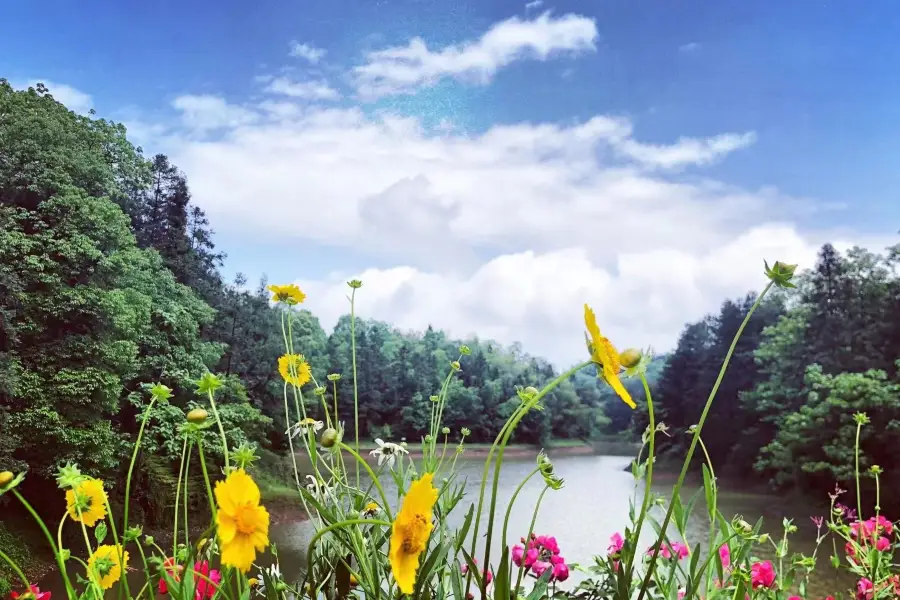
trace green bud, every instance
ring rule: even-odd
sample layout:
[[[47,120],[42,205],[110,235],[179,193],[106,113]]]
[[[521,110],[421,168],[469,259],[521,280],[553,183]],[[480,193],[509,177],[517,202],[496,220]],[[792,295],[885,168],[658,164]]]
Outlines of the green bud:
[[[445,427],[442,428],[442,434],[447,435],[451,434],[450,433],[450,428],[445,426]]]
[[[764,544],[768,542],[769,540],[769,535],[765,533],[759,536],[758,540],[759,542]]]
[[[464,427],[462,428],[461,429],[461,434],[463,438],[467,437],[467,436],[471,435],[471,431],[468,427]]]
[[[764,263],[766,276],[777,286],[781,288],[793,288],[797,287],[791,281],[794,275],[797,265],[788,265],[777,260],[771,268],[765,260]]]
[[[326,428],[322,433],[320,439],[322,446],[326,448],[330,448],[334,446],[339,440],[339,436],[337,430],[333,428]]]
[[[457,371],[461,370],[461,366],[459,361],[452,361],[451,363],[451,367],[455,370]]]
[[[465,355],[467,356],[471,354],[471,352],[470,348],[466,345],[462,345],[459,347],[459,351],[461,355]]]
[[[155,541],[153,536],[150,535],[146,535],[144,539],[146,545],[153,545]]]
[[[354,289],[358,289],[362,287],[362,283],[359,279],[354,279],[347,282],[349,287],[350,287]]]
[[[641,362],[642,354],[640,350],[634,348],[630,348],[623,351],[619,356],[619,360],[622,366],[626,368],[634,368]]]
[[[212,373],[208,371],[196,382],[198,392],[204,394],[209,393],[213,393],[223,385],[220,378]]]
[[[428,443],[432,442],[434,438],[429,434],[428,434],[424,437],[424,441],[427,443]]]
[[[859,412],[854,414],[853,418],[855,423],[859,425],[867,425],[870,421],[866,413]]]
[[[205,409],[199,408],[195,408],[187,413],[187,420],[191,423],[197,424],[201,424],[205,422],[209,417],[209,413]]]
[[[324,396],[326,393],[326,388],[322,386],[317,386],[314,391],[315,394],[320,396]]]
[[[333,382],[337,381],[341,379],[341,375],[338,373],[332,373],[327,375],[328,380]]]
[[[70,550],[63,548],[59,550],[60,559],[64,562],[65,562],[71,558],[71,554]]]
[[[65,489],[73,487],[79,483],[85,478],[76,464],[68,463],[66,465],[58,468],[56,479],[58,485],[61,489]]]
[[[165,402],[172,397],[172,389],[160,383],[157,383],[150,388],[150,393],[153,398],[160,402]]]
[[[432,395],[431,394],[430,399],[432,402],[438,402],[440,399],[441,398],[437,395]]]

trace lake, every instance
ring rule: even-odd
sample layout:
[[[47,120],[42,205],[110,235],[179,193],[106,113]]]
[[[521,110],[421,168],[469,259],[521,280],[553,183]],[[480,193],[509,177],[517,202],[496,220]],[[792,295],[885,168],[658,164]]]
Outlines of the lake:
[[[595,553],[604,553],[613,533],[622,532],[627,522],[629,499],[634,492],[634,480],[627,470],[631,457],[583,455],[553,457],[555,473],[566,480],[562,490],[547,492],[536,522],[535,533],[556,536],[567,562],[589,565]],[[809,502],[789,501],[772,494],[738,489],[731,483],[723,483],[719,498],[720,511],[728,518],[738,513],[753,524],[760,516],[765,519],[764,531],[773,536],[781,536],[781,517],[794,518],[799,530],[791,539],[791,550],[811,554],[815,545],[815,529],[809,518],[812,508]],[[281,568],[286,578],[298,578],[306,564],[306,550],[313,532],[311,522],[304,520],[296,520],[272,526],[270,533],[272,541],[277,544]],[[505,510],[514,489],[535,466],[534,458],[505,460],[500,480],[495,540],[500,537]],[[543,481],[538,474],[523,489],[512,512],[509,529],[510,545],[527,534],[534,505],[543,487]],[[827,548],[823,548],[808,594],[809,599],[819,598],[853,586],[847,574],[834,571],[829,564]],[[460,463],[463,476],[467,478],[467,494],[450,517],[460,524],[471,502],[476,502],[484,460],[471,459]],[[689,523],[687,538],[692,547],[697,543],[706,544],[709,524],[698,516]],[[52,573],[40,582],[42,589],[49,589],[62,598],[65,594],[58,573]],[[654,489],[661,494],[668,494],[677,476],[670,473],[657,474]],[[649,524],[642,535],[642,546],[648,547],[654,541]],[[685,500],[698,488],[695,482],[685,484],[684,494]],[[761,558],[775,558],[771,546],[759,549]],[[572,586],[582,577],[576,570],[564,587]],[[492,561],[499,557],[500,540],[492,550]],[[706,512],[701,500],[696,512]],[[385,489],[389,498],[396,498],[392,490]],[[133,573],[134,583],[140,581],[140,574]],[[477,557],[483,556],[483,547],[479,547]],[[132,561],[138,558],[132,552]]]

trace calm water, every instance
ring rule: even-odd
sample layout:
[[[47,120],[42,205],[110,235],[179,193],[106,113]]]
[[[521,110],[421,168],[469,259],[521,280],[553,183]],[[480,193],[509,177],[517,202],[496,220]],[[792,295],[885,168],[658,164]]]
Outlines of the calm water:
[[[627,468],[632,458],[603,456],[554,457],[555,472],[567,481],[563,489],[546,493],[535,527],[536,533],[555,535],[568,563],[591,564],[593,555],[604,552],[613,533],[622,531],[627,523],[629,499],[634,492],[634,480]],[[720,510],[728,517],[739,514],[753,524],[760,516],[765,519],[764,531],[778,537],[782,517],[794,518],[800,530],[792,536],[791,550],[811,554],[814,548],[815,532],[809,518],[811,508],[807,505],[792,504],[770,494],[741,491],[732,483],[724,484],[719,497]],[[289,578],[299,577],[306,564],[306,549],[314,530],[308,521],[279,523],[271,529],[271,540],[277,544],[282,571]],[[538,474],[523,488],[513,509],[509,529],[509,544],[527,534],[534,505],[543,487],[543,482]],[[499,523],[495,524],[495,539],[500,538],[503,514],[514,489],[535,466],[532,459],[506,460],[501,475],[497,508]],[[818,569],[809,590],[809,598],[817,598],[850,587],[851,583],[845,576],[838,576],[828,563],[827,549],[818,557]],[[470,503],[476,501],[483,462],[474,459],[461,465],[467,480],[467,497],[462,500],[451,516],[457,525],[461,523]],[[689,524],[687,537],[692,547],[699,542],[705,547],[709,525],[701,517],[705,509],[701,501],[696,510],[698,514]],[[41,582],[42,589],[50,589],[62,597],[64,593],[58,574],[53,573]],[[676,476],[662,473],[653,487],[661,494],[669,493]],[[653,541],[650,527],[645,527],[641,546],[649,546]],[[697,489],[695,484],[685,486],[685,500]],[[499,539],[492,550],[492,563],[499,557]],[[772,558],[773,552],[769,549],[759,551],[764,558]],[[581,575],[574,571],[568,586],[579,580]],[[389,498],[395,498],[394,490],[385,489]],[[479,547],[477,557],[482,558],[484,547]],[[133,587],[141,578],[135,572]]]

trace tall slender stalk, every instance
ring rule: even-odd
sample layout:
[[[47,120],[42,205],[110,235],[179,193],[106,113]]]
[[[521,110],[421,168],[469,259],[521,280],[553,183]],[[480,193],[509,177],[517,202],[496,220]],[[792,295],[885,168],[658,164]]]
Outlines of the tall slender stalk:
[[[634,535],[635,546],[638,542],[644,521],[649,509],[650,502],[652,495],[652,486],[653,470],[655,458],[655,436],[656,430],[655,415],[651,392],[645,374],[641,371],[640,376],[645,393],[648,408],[649,430],[649,452],[647,464],[647,473],[645,485],[644,496],[638,520],[636,524]],[[636,552],[631,555],[625,569],[625,573],[630,574]]]
[[[209,388],[207,392],[214,417],[217,423],[222,441],[226,473],[230,470],[229,456],[229,451],[223,425],[215,403],[213,391]]]
[[[354,287],[351,293],[351,345],[352,365],[354,400],[354,419],[355,447],[356,452],[359,453],[359,422],[358,399],[358,388],[357,365],[356,353],[355,316],[355,298],[356,288]],[[357,462],[356,469],[357,488],[359,487],[360,477],[360,472],[359,465]]]
[[[545,486],[538,498],[533,513],[526,539],[526,545],[532,534],[533,534],[537,516],[544,496],[551,486]],[[519,565],[517,579],[515,588],[513,590],[513,597],[518,599],[518,591],[524,572],[525,561],[523,556],[522,564]],[[527,550],[527,545],[525,549]]]
[[[697,445],[699,437],[718,389],[721,384],[725,372],[738,342],[748,322],[774,283],[770,281],[757,298],[738,329],[733,339],[713,387],[709,395],[697,425],[686,457],[679,476],[674,487],[671,499],[665,516],[660,528],[660,532],[638,595],[637,600],[642,600],[645,594],[658,560],[661,546],[665,537],[667,528],[672,516],[676,497],[680,494],[681,488]]]
[[[178,517],[180,509],[180,500],[181,484],[184,471],[184,466],[188,440],[185,434],[178,476],[177,480],[176,493],[174,508],[173,544],[173,558],[175,555],[177,550],[178,528]]]
[[[198,447],[202,471],[210,505],[213,522],[216,518],[216,508],[214,496],[211,486],[207,470],[205,458],[203,450],[203,445],[202,440],[198,440]]]

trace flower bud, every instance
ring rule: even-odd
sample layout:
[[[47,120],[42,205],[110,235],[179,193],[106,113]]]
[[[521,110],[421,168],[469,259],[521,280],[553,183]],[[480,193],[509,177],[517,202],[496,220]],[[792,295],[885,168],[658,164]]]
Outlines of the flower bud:
[[[338,373],[332,373],[327,375],[327,379],[332,382],[337,381],[341,379],[341,375]]]
[[[191,423],[197,424],[201,424],[205,422],[209,417],[209,413],[204,409],[200,408],[196,408],[188,412],[187,416],[187,420]]]
[[[764,261],[766,276],[777,286],[783,288],[792,288],[796,287],[791,280],[798,265],[791,265],[776,261],[771,269],[766,261]]]
[[[320,396],[324,396],[326,393],[326,388],[322,386],[317,386],[314,391],[315,394]]]
[[[247,580],[248,585],[252,587],[253,587],[259,584],[258,579],[252,577]]]
[[[14,474],[9,471],[0,472],[0,487],[4,487],[10,483],[14,479]]]
[[[354,587],[358,585],[358,581],[356,577],[352,574],[351,574],[349,579],[350,587]]]
[[[447,435],[451,434],[450,433],[450,428],[448,427],[443,427],[442,430],[442,434]]]
[[[451,363],[451,367],[455,370],[461,370],[461,366],[459,362],[460,361],[452,361]]]
[[[462,437],[466,437],[470,435],[471,435],[471,431],[468,427],[464,427],[462,428],[461,429],[461,433]]]
[[[433,402],[438,402],[440,398],[436,395],[431,395],[429,399]]]
[[[466,345],[462,345],[459,347],[459,351],[461,355],[469,355],[472,353],[471,352],[470,348]]]
[[[622,366],[629,369],[635,367],[641,362],[642,354],[640,350],[633,348],[625,349],[620,355],[619,360]]]
[[[354,289],[358,289],[362,287],[362,283],[359,279],[354,279],[347,282],[349,287],[350,287]]]
[[[339,436],[337,430],[333,428],[327,428],[322,432],[320,440],[323,447],[330,448],[334,446],[338,441]]]
[[[148,535],[144,538],[146,546],[147,545],[153,545],[155,541],[153,536]]]
[[[424,436],[424,442],[428,443],[432,442],[434,438],[433,437],[431,434],[428,434]]]
[[[761,543],[767,543],[769,539],[769,535],[765,533],[759,536],[758,541]]]

